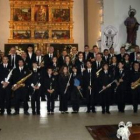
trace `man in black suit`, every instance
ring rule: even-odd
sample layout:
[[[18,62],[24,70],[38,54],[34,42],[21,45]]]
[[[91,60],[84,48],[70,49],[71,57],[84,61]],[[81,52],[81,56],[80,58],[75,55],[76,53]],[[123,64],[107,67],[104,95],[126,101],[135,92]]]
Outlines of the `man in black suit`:
[[[124,56],[126,52],[125,47],[122,46],[120,49],[120,54],[117,55],[117,60],[118,62],[122,61],[123,63],[124,59]]]
[[[140,80],[140,70],[139,72],[140,64],[138,62],[134,62],[133,66],[133,70],[131,76],[130,80],[131,78],[131,87],[134,87],[136,88],[133,89],[131,88],[132,98],[133,105],[133,109],[134,113],[137,113],[138,109],[138,105],[140,100],[140,86],[137,86],[135,87],[136,83],[135,85],[135,83],[139,78]]]
[[[96,72],[100,69],[101,69],[104,62],[102,60],[102,56],[99,52],[97,55],[96,53],[96,57],[95,60],[92,65],[92,66]]]
[[[26,52],[22,52],[21,55],[21,57],[24,62],[24,66],[29,69],[29,67],[27,57],[27,53]]]
[[[93,52],[92,54],[89,50],[89,46],[87,45],[86,44],[84,48],[83,59],[84,57],[84,62],[85,62],[92,59],[93,57]]]
[[[115,48],[111,47],[109,49],[109,57],[112,58],[113,56],[117,56],[116,55],[114,51],[114,49]]]
[[[27,58],[28,68],[31,69],[32,69],[32,63],[35,62],[35,53],[33,51],[33,46],[29,45],[27,49]]]
[[[84,72],[83,77],[83,83],[84,91],[87,102],[87,113],[88,113],[92,110],[93,113],[95,113],[95,102],[96,98],[95,100],[96,96],[95,98],[94,87],[95,79],[96,77],[95,72],[92,68],[92,65],[90,61],[87,61],[86,64],[87,68]]]
[[[130,61],[133,62],[137,60],[137,53],[139,53],[140,49],[139,51],[139,46],[135,46],[135,51],[131,53],[130,54]]]
[[[102,59],[104,62],[109,64],[110,62],[109,52],[108,49],[104,49],[104,54]]]
[[[54,54],[54,47],[52,46],[51,45],[48,49],[48,55],[47,53],[44,57],[44,62],[45,68],[49,67],[50,66],[52,62],[52,58],[57,55]]]
[[[65,56],[67,56],[67,52],[68,51],[64,50],[63,49],[62,54],[58,59],[58,64],[60,68],[62,67],[65,61]]]
[[[37,64],[39,68],[43,68],[44,66],[44,58],[41,53],[41,50],[37,49],[39,50],[36,50],[35,61],[33,62],[37,62]]]
[[[97,45],[94,45],[93,48],[93,59],[92,57],[91,62],[95,61],[96,56],[99,52],[99,49]]]
[[[38,67],[36,62],[33,62],[32,67],[32,71],[33,73],[30,78],[31,95],[31,99],[32,113],[34,115],[40,115],[40,93],[41,91],[40,88],[41,90],[40,86],[41,88],[42,78],[41,73],[39,69],[36,67]]]
[[[14,66],[16,68],[18,65],[18,61],[22,58],[20,56],[16,54],[16,48],[15,47],[11,47],[10,51],[10,55],[8,55],[9,62],[8,60],[9,65],[13,68]]]
[[[12,73],[11,68],[8,63],[8,58],[4,56],[2,60],[2,64],[0,64],[0,83],[1,81],[0,90],[0,95],[1,99],[0,97],[1,109],[1,115],[5,114],[4,113],[5,103],[6,101],[6,105],[7,113],[9,116],[11,113],[11,106],[10,102],[11,96],[11,80]],[[11,74],[9,74],[10,72]]]
[[[23,100],[24,104],[24,113],[25,115],[29,115],[28,110],[27,95],[28,97],[28,85],[29,85],[27,80],[23,83],[25,83],[25,86],[22,86],[18,88],[19,84],[18,86],[17,82],[26,77],[29,73],[29,72],[26,68],[25,66],[24,68],[24,63],[22,59],[20,60],[19,60],[18,64],[19,66],[15,69],[14,69],[12,77],[12,84],[13,82],[12,90],[14,91],[15,105],[15,111],[14,115],[15,115],[19,114],[20,102],[20,100]]]

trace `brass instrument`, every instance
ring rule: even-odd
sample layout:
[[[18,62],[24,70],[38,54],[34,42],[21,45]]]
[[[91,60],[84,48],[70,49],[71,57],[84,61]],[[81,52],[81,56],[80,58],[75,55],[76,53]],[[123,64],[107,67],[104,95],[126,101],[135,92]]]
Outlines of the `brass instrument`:
[[[16,83],[16,86],[12,86],[12,90],[15,91],[20,88],[25,86],[25,83],[24,83],[32,74],[32,72],[20,80]]]
[[[102,70],[102,68],[100,68],[96,73],[97,78]]]
[[[136,89],[139,85],[140,87],[140,77],[139,79],[135,81],[133,85],[131,85],[131,89]]]

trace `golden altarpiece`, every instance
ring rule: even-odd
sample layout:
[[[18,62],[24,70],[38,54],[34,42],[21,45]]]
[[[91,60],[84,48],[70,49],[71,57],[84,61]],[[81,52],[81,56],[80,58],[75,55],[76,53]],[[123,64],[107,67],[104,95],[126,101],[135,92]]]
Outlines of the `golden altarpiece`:
[[[73,34],[73,1],[71,0],[9,0],[10,4],[10,19],[9,24],[10,32],[10,36],[8,40],[8,43],[12,44],[16,43],[20,44],[24,44],[24,43],[28,44],[30,43],[37,44],[37,47],[42,48],[42,49],[46,47],[46,45],[53,43],[64,44],[70,44],[74,43]]]

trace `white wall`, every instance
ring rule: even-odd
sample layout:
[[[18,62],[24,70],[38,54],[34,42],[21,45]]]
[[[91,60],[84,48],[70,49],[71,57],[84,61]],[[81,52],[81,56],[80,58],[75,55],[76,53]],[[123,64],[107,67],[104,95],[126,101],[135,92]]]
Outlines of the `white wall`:
[[[84,50],[84,42],[85,44],[84,37],[84,0],[74,0],[73,14],[74,26],[73,35],[75,44],[76,43],[78,43],[79,47],[79,50],[82,51]]]
[[[74,24],[73,36],[74,38],[74,43],[78,43],[79,45],[79,50],[83,50],[84,46],[84,0],[74,0],[73,16]],[[10,33],[9,30],[9,25],[8,21],[10,20],[10,7],[9,0],[0,0],[0,19],[1,17],[0,24],[0,50],[4,51],[4,44],[7,43],[8,43],[9,33]]]
[[[126,33],[126,28],[124,24],[124,20],[128,17],[128,13],[130,5],[131,5],[131,7],[137,10],[136,19],[137,17],[138,22],[140,22],[140,0],[104,0],[104,27],[109,26],[107,25],[112,25],[116,27],[119,31],[119,38],[118,45],[115,50],[115,51],[119,51],[120,46],[126,43],[127,34]],[[137,44],[140,45],[140,29],[139,29],[137,37]]]
[[[0,19],[1,17],[0,22],[0,50],[2,50],[3,52],[4,48],[4,44],[8,42],[9,34],[10,34],[9,29],[9,22],[8,22],[10,19],[10,7],[9,0],[0,0]]]

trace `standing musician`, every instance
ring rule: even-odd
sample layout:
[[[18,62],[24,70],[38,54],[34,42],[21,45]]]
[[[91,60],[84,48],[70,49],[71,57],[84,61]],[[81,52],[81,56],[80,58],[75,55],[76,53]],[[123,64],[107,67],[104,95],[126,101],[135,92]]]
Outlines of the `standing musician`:
[[[64,63],[65,59],[65,55],[66,57],[68,55],[66,50],[64,50],[63,49],[62,54],[58,59],[59,68],[60,67],[62,67]]]
[[[68,103],[69,93],[70,89],[69,88],[70,84],[71,74],[69,74],[68,69],[66,66],[63,66],[60,71],[60,74],[58,79],[58,83],[60,98],[60,110],[62,114],[67,113],[68,113],[67,111],[68,107]]]
[[[83,73],[85,69],[85,65],[83,55],[83,53],[81,52],[78,53],[78,58],[75,62],[76,67],[77,65],[78,73],[82,75],[83,75]]]
[[[15,115],[19,114],[20,102],[20,100],[23,100],[24,104],[24,113],[25,115],[29,115],[28,110],[27,96],[28,94],[28,85],[27,78],[25,79],[25,77],[29,75],[29,71],[24,67],[24,63],[23,60],[19,60],[18,65],[19,66],[15,69],[14,69],[12,77],[12,84],[13,82],[12,90],[14,91],[15,107],[15,111],[14,115]],[[23,84],[17,84],[21,81],[23,81],[21,80],[27,80],[24,82],[25,86],[20,86]]]
[[[50,66],[51,67],[53,68],[53,75],[57,77],[59,73],[59,66],[57,57],[53,57],[52,62]]]
[[[26,60],[28,64],[28,68],[31,69],[32,69],[32,65],[34,61],[35,63],[35,53],[33,51],[33,46],[31,45],[29,45],[27,49],[27,55],[26,53],[27,57],[27,60]]]
[[[140,100],[140,85],[139,87],[140,79],[140,74],[139,67],[140,69],[139,63],[135,61],[133,65],[133,69],[135,70],[132,71],[131,78],[131,89],[132,95],[133,109],[134,113],[137,113],[138,108],[138,104]]]
[[[51,114],[53,114],[54,113],[55,101],[57,91],[56,86],[56,79],[54,75],[53,74],[53,70],[50,66],[47,70],[47,73],[44,78],[44,84],[45,82],[44,87],[46,92],[45,92],[47,96],[47,107],[48,115]]]
[[[83,95],[81,91],[82,87],[82,76],[81,75],[77,73],[77,67],[75,66],[72,67],[72,71],[71,86],[71,96],[72,106],[73,112],[71,113],[78,113],[79,112],[79,108],[80,98],[83,98]]]
[[[111,84],[110,84],[113,80],[112,81],[112,77],[109,71],[109,67],[107,63],[106,62],[103,66],[103,69],[99,77],[99,79],[100,85],[103,90],[100,94],[101,99],[102,113],[103,114],[105,114],[105,112],[109,114],[110,114],[109,108],[110,104],[110,102],[111,98],[110,100],[111,91],[112,91],[110,87],[111,87]]]
[[[106,63],[110,64],[110,58],[108,49],[104,49],[102,60]]]
[[[127,81],[128,76],[125,70],[124,69],[124,62],[119,62],[118,65],[118,69],[116,75],[117,85],[116,89],[117,99],[118,108],[119,112],[125,113],[124,112],[125,108],[126,96],[126,92],[127,86],[126,88],[127,84],[128,80]]]
[[[69,73],[73,72],[72,71],[72,64],[70,56],[66,55],[65,58],[65,60],[63,65],[66,66],[67,66]]]
[[[87,69],[84,71],[83,78],[83,84],[85,95],[87,102],[87,113],[90,113],[91,109],[93,113],[97,112],[95,110],[95,106],[96,96],[95,96],[96,94],[94,92],[95,85],[94,82],[95,84],[95,79],[96,77],[95,72],[92,67],[91,61],[87,61],[86,64]]]
[[[2,59],[2,64],[0,64],[0,83],[1,81],[0,90],[0,98],[1,96],[0,100],[1,112],[0,111],[1,115],[3,115],[5,110],[4,111],[5,105],[5,101],[6,103],[7,114],[10,115],[11,113],[11,102],[10,104],[11,100],[10,102],[11,96],[11,79],[12,73],[11,68],[8,63],[8,59],[5,55]]]
[[[18,65],[18,61],[22,58],[20,56],[16,54],[16,48],[15,47],[11,47],[10,52],[11,53],[7,56],[9,61],[8,62],[11,67],[12,68],[16,68]]]
[[[117,60],[118,62],[123,61],[124,61],[124,56],[126,52],[125,47],[122,46],[120,49],[120,54],[117,55]]]
[[[78,52],[76,47],[72,47],[72,52],[70,56],[71,58],[72,64],[74,65],[77,58],[77,56]]]
[[[44,67],[44,58],[41,53],[41,50],[36,50],[35,61],[33,62],[37,62],[38,68],[40,68]]]
[[[31,93],[31,99],[32,113],[34,115],[40,115],[40,97],[41,87],[40,89],[42,81],[41,74],[40,70],[39,70],[36,62],[33,62],[32,67],[32,71],[33,73],[30,78]]]
[[[83,56],[84,60],[85,63],[87,60],[91,60],[93,57],[93,52],[92,54],[89,50],[89,46],[87,45],[85,45],[84,50]]]

